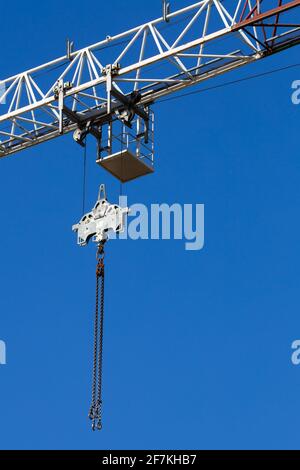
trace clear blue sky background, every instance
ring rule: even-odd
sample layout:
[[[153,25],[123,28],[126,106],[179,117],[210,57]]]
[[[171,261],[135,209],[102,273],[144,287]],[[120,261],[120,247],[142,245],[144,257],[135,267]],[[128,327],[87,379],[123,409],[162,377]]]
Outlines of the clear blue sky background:
[[[89,408],[94,298],[95,247],[79,250],[71,227],[81,214],[82,180],[82,151],[69,136],[33,149],[0,162],[0,211],[1,215],[0,248],[0,338],[7,342],[8,365],[0,368],[0,449],[141,449],[178,448],[207,449],[256,448],[300,448],[299,415],[300,369],[291,364],[291,342],[300,337],[299,289],[300,275],[299,212],[300,200],[299,107],[291,105],[291,82],[300,78],[300,67],[263,78],[157,106],[157,170],[155,176],[138,180],[126,189],[130,202],[204,203],[206,207],[206,246],[202,252],[186,252],[181,241],[114,242],[108,247],[105,339],[104,432],[92,434],[86,416]],[[79,47],[160,15],[160,0],[149,2],[113,0],[88,4],[75,0],[71,2],[4,2],[1,6],[1,77],[5,77],[63,54],[66,35],[74,39]],[[94,165],[94,148],[89,146],[88,205],[94,203],[99,183],[106,182],[111,200],[118,196],[118,184]],[[228,76],[228,80],[299,62],[299,47]],[[177,7],[190,2],[176,1]]]

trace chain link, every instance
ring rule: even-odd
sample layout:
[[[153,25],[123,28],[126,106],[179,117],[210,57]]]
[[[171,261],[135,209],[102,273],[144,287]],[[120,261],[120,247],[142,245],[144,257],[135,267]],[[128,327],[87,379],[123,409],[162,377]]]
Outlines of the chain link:
[[[99,244],[97,255],[96,282],[96,306],[95,310],[94,333],[93,371],[92,376],[92,399],[89,416],[92,422],[92,427],[93,431],[102,429],[102,383],[103,361],[103,343],[104,321],[104,288],[105,284],[104,269],[104,248],[105,242]]]

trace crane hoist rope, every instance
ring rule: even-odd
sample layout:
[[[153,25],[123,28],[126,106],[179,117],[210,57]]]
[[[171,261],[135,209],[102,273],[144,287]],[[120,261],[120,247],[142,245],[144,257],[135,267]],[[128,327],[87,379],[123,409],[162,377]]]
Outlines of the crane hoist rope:
[[[105,185],[101,185],[99,191],[98,199],[92,211],[84,215],[78,224],[73,226],[73,231],[78,233],[78,246],[86,246],[92,239],[97,245],[96,289],[94,329],[93,369],[92,374],[92,396],[89,417],[92,422],[92,427],[93,431],[102,430],[102,394],[103,372],[103,347],[104,325],[104,302],[105,270],[104,259],[105,253],[104,248],[109,238],[109,232],[119,233],[123,232],[125,224],[125,218],[129,211],[129,208],[123,208],[115,204],[110,204],[107,199]]]

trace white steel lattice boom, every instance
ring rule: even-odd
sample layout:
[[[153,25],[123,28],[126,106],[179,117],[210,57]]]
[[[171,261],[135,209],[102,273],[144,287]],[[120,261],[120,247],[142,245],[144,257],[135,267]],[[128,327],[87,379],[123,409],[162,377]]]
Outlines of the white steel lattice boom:
[[[0,132],[0,157],[6,156],[74,130],[87,127],[98,137],[97,129],[115,119],[119,119],[120,113],[128,109],[144,118],[149,105],[159,98],[268,56],[300,42],[300,0],[288,1],[276,0],[203,0],[178,11],[168,14],[168,18],[160,18],[90,46],[74,52],[68,46],[68,54],[51,62],[16,75],[0,82],[0,89],[6,89],[1,99]]]

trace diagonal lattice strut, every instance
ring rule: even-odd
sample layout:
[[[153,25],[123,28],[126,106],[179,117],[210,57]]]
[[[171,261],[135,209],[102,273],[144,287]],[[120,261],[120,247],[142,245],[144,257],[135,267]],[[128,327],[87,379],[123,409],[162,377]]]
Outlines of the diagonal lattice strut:
[[[300,0],[203,0],[178,11],[168,14],[168,18],[160,18],[99,42],[93,45],[74,52],[68,49],[68,54],[51,62],[16,75],[0,82],[0,89],[4,90],[1,97],[0,118],[0,157],[4,157],[74,130],[83,123],[94,121],[101,126],[113,119],[124,108],[133,92],[139,96],[139,106],[147,106],[159,98],[248,64],[300,43]]]

